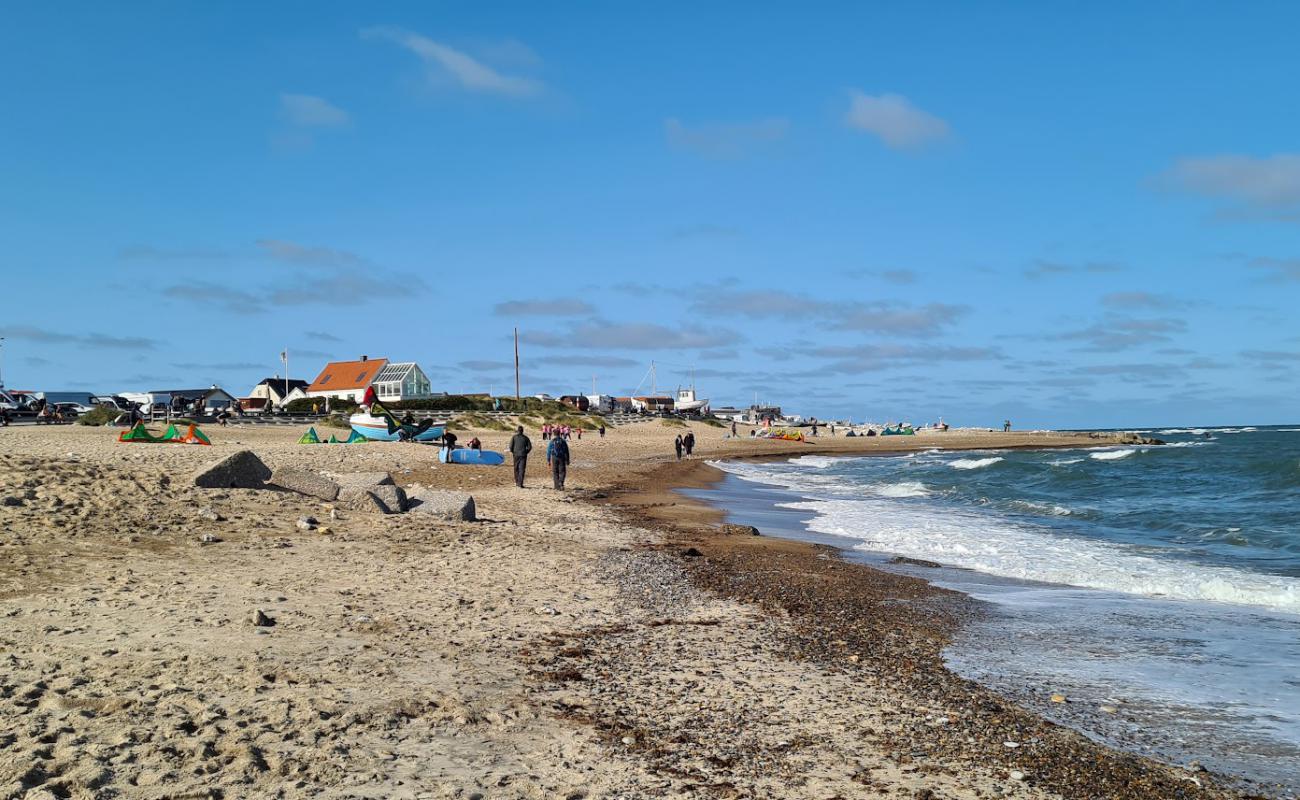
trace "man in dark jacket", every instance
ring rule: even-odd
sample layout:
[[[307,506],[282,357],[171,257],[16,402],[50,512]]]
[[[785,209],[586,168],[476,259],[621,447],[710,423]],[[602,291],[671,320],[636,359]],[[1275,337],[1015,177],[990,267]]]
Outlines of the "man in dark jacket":
[[[514,474],[516,485],[523,489],[528,455],[532,448],[531,440],[525,435],[523,426],[518,426],[517,431],[510,441],[509,448],[513,458]]]
[[[567,474],[567,469],[570,459],[570,453],[568,443],[562,438],[553,438],[549,443],[546,454],[547,462],[552,470],[554,489],[563,490]]]
[[[680,460],[682,456],[683,448],[683,439],[681,435],[678,435],[675,439],[674,446],[677,459]]]
[[[683,438],[683,443],[685,450],[687,456],[691,455],[695,444],[695,438],[693,432],[688,432]]]

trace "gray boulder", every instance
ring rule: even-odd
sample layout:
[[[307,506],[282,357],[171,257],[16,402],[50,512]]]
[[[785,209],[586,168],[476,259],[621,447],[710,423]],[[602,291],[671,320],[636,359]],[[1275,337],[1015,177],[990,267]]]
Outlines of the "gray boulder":
[[[463,492],[428,489],[417,489],[407,495],[408,511],[433,516],[437,518],[452,521],[474,521],[476,517],[475,501],[470,494]]]
[[[339,485],[340,490],[349,489],[368,489],[373,486],[390,485],[394,483],[390,474],[385,472],[359,472],[357,473],[333,474],[329,476]]]
[[[271,470],[251,451],[243,450],[234,453],[197,471],[193,477],[194,485],[201,488],[214,489],[241,488],[252,489],[262,488],[271,477]]]
[[[322,475],[307,470],[295,469],[280,469],[275,471],[269,482],[273,485],[283,489],[318,498],[327,502],[335,500],[339,496],[340,488],[338,484]]]
[[[372,486],[367,489],[363,488],[346,489],[341,492],[338,500],[340,505],[347,510],[361,513],[380,514],[401,513],[404,496],[390,497],[387,501],[379,496],[384,489],[393,489],[400,493],[399,487]],[[390,507],[389,502],[394,503]]]

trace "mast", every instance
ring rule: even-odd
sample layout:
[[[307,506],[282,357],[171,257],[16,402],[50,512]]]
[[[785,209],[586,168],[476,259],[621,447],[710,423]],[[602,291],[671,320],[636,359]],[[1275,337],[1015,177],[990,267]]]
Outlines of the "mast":
[[[514,327],[514,361],[515,373],[516,395],[516,400],[520,401],[520,379],[519,356],[519,345],[518,328]]]

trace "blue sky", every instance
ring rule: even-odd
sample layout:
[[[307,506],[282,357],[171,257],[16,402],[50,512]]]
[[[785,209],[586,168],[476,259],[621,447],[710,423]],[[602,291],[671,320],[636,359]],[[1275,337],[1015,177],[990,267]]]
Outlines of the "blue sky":
[[[510,391],[511,327],[521,328],[527,392],[629,391],[656,360],[661,387],[690,380],[716,404],[764,400],[819,417],[1057,426],[1297,422],[1300,354],[1300,114],[1294,102],[1300,10],[1287,3],[1072,6],[1061,4],[563,4],[88,4],[7,6],[0,35],[0,219],[5,275],[0,297],[5,383],[12,388],[118,391],[218,383],[238,395],[280,368],[278,352],[289,347],[294,376],[311,379],[327,359],[366,355],[420,361],[438,389]]]

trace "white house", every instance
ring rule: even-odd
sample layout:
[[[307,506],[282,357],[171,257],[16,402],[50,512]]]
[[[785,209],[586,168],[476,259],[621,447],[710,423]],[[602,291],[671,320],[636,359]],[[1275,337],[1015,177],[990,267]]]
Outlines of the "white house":
[[[336,398],[359,403],[364,400],[366,390],[373,385],[378,399],[382,402],[395,402],[404,400],[427,399],[433,397],[429,380],[415,362],[389,362],[385,359],[373,359],[363,356],[359,361],[333,362],[326,365],[316,379],[306,388],[305,395],[309,397]]]
[[[247,399],[258,399],[265,400],[267,405],[274,407],[282,406],[294,399],[306,396],[305,392],[309,384],[305,380],[297,379],[287,379],[276,376],[271,378],[264,379],[253,388],[248,395]]]

